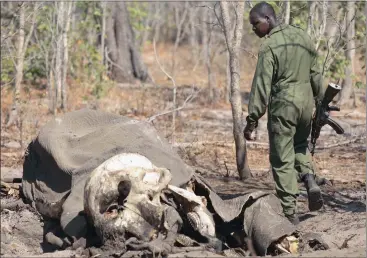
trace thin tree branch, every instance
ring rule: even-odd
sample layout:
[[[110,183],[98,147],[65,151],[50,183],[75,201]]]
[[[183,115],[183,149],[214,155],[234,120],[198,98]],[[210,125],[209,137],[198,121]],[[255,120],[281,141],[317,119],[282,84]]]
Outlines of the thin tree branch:
[[[112,58],[109,57],[109,53],[112,52],[108,50],[108,47],[106,47],[105,56],[107,61],[111,63],[112,65],[116,67],[122,71],[126,70],[124,69],[116,63],[110,59]]]
[[[5,83],[1,83],[1,89],[2,89],[10,85],[15,81],[15,77],[13,77],[9,82]]]
[[[258,60],[258,57],[252,52],[242,47],[240,47],[240,49],[247,53],[255,59]]]
[[[19,32],[17,31],[12,34],[10,35],[3,36],[1,40],[2,42],[8,39],[13,37],[14,36]]]
[[[175,110],[176,106],[176,90],[177,88],[176,83],[173,77],[166,72],[163,67],[160,63],[158,59],[156,48],[156,46],[155,37],[153,40],[153,44],[155,56],[157,62],[160,68],[165,74],[172,82],[174,87],[173,88],[173,107]],[[172,119],[172,144],[174,141],[175,123],[175,118],[176,112],[174,109]],[[177,41],[176,42],[177,44]]]
[[[326,62],[327,62],[330,51],[330,47],[329,45],[330,39],[328,39],[327,44],[327,54],[325,58],[323,66],[322,74],[324,77],[324,74],[326,66]]]
[[[180,107],[173,109],[165,111],[162,112],[152,116],[147,119],[147,122],[151,122],[158,117],[164,115],[181,110],[189,103],[193,100],[195,99],[198,94],[198,93],[202,91],[202,89],[200,89],[195,92],[191,94],[186,98],[184,102]],[[193,84],[193,88],[195,87]]]
[[[37,14],[39,6],[38,2],[35,2],[34,5],[33,11],[33,15],[31,23],[31,27],[30,28],[23,47],[22,54],[24,56],[29,42],[31,37],[33,33],[34,28],[36,21]]]
[[[167,73],[159,61],[158,58],[156,50],[156,42],[154,37],[153,42],[153,44],[155,56],[155,58],[157,62],[159,67],[162,71],[172,82],[174,86],[175,88],[176,86],[176,85],[175,81],[173,77]]]
[[[11,46],[10,48],[9,43],[10,42],[6,41],[6,45],[8,49],[9,54],[12,53]],[[16,63],[13,55],[9,55],[8,57],[10,57],[13,63],[14,67],[16,67]]]
[[[224,26],[222,22],[221,24],[221,19],[219,17],[216,11],[216,7],[218,6],[218,2],[216,2],[214,6],[214,13],[217,19],[219,25],[223,33],[224,29]]]
[[[246,4],[251,8],[253,8],[253,3],[252,5],[251,1],[245,1]]]

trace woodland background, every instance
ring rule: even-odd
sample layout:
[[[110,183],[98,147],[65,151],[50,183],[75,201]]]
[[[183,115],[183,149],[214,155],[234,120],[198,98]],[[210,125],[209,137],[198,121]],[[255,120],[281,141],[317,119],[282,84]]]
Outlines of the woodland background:
[[[158,118],[164,122],[165,134],[173,142],[174,131],[179,131],[184,119],[180,114],[181,108],[220,108],[229,109],[230,85],[229,56],[224,36],[219,2],[123,2],[85,1],[58,2],[1,2],[1,102],[2,126],[17,134],[17,140],[22,146],[35,135],[39,127],[53,115],[85,107],[100,109],[136,117],[150,117],[162,112],[167,114]],[[306,30],[314,42],[319,54],[319,64],[325,78],[324,83],[333,82],[343,84],[343,91],[338,96],[338,104],[345,110],[365,109],[366,65],[366,12],[365,1],[350,1],[338,2],[324,1],[271,1],[281,22],[297,25]],[[249,10],[258,1],[245,1],[242,36],[239,55],[240,77],[239,85],[245,111],[258,52],[261,42],[252,31],[248,20]],[[236,19],[236,7],[233,3],[229,5],[230,19]],[[180,109],[176,112],[169,112],[175,109]]]

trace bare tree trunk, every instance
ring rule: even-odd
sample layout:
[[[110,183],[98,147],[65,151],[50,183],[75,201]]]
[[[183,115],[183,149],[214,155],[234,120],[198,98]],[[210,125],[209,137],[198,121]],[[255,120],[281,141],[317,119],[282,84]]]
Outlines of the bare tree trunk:
[[[52,55],[51,58],[51,62],[49,72],[49,87],[48,91],[49,97],[49,112],[51,113],[55,113],[57,105],[56,96],[56,92],[57,92],[55,76],[56,72],[55,66],[56,60],[56,44],[58,35],[56,30],[57,26],[57,12],[56,7],[54,12],[53,10],[50,15],[50,19],[51,23],[50,26],[51,38],[52,50],[50,51]],[[53,4],[56,6],[56,3]]]
[[[63,34],[64,26],[63,28],[64,23],[65,7],[64,9],[65,4],[64,0],[59,2],[55,3],[57,8],[57,16],[56,37],[56,51],[55,68],[55,72],[56,100],[56,104],[54,107],[53,113],[56,114],[57,112],[57,108],[62,106],[61,105],[61,100],[62,78],[63,80],[62,71],[63,49]]]
[[[7,122],[6,127],[8,127],[12,125],[18,120],[19,116],[20,103],[21,85],[23,78],[24,61],[26,50],[32,34],[33,34],[33,30],[36,22],[37,10],[39,4],[34,2],[34,8],[32,16],[31,25],[28,33],[25,39],[25,9],[27,4],[24,2],[19,3],[19,33],[17,41],[17,45],[16,68],[15,82],[13,98],[13,103],[10,111],[9,118]]]
[[[136,42],[134,32],[131,25],[128,11],[126,6],[126,2],[107,2],[108,12],[106,24],[106,32],[107,38],[106,42],[108,47],[108,55],[110,63],[112,67],[112,78],[118,82],[127,82],[133,83],[137,79],[141,81],[150,81],[151,79],[143,62],[141,57],[140,52],[136,46]]]
[[[208,24],[207,23],[206,28],[205,28],[207,32],[206,31],[207,36],[206,37],[206,42],[203,43],[206,45],[205,50],[205,62],[207,70],[208,76],[208,85],[209,103],[211,103],[215,102],[215,93],[214,95],[215,90],[215,86],[214,75],[212,69],[212,62],[211,58],[212,48],[212,30]],[[211,23],[211,16],[209,16],[207,11],[207,21],[210,25]]]
[[[50,56],[51,52],[49,48],[45,47],[45,46],[41,40],[40,42],[37,31],[35,29],[34,34],[36,41],[37,45],[38,44],[43,55],[43,59],[45,60],[45,70],[47,82],[46,84],[47,90],[47,94],[49,111],[53,110],[52,107],[53,107],[52,98],[52,91],[53,93],[52,86],[52,78],[51,78],[53,66],[52,62],[53,58],[53,56],[51,56],[51,60],[50,61]],[[52,22],[50,22],[50,26],[52,26]],[[52,40],[52,35],[51,38]]]
[[[102,11],[102,17],[101,34],[101,47],[100,51],[102,63],[103,66],[105,63],[105,43],[106,25],[106,3],[105,1],[101,1]]]
[[[152,26],[153,28],[153,38],[157,41],[155,42],[159,42],[159,39],[161,31],[160,29],[161,27],[161,18],[158,17],[163,17],[163,15],[159,15],[162,9],[161,6],[161,2],[155,2],[155,10],[153,22]]]
[[[183,13],[181,17],[179,17],[179,6],[174,6],[175,12],[175,17],[176,27],[177,29],[175,42],[173,51],[172,56],[172,70],[171,72],[172,74],[173,79],[175,74],[176,58],[176,54],[179,42],[180,42],[181,38],[181,32],[183,31],[182,27],[187,15],[188,9],[188,2],[185,2],[185,8]],[[176,112],[175,110],[172,114],[172,143],[176,142],[175,141],[175,127],[176,121],[175,123],[176,117]],[[176,108],[177,88],[175,84],[174,83],[173,96],[173,110],[177,109]]]
[[[344,11],[339,5],[341,3],[337,2],[333,2],[335,3],[331,3],[331,8],[332,6],[331,12],[335,11],[335,13],[337,13],[335,17],[335,21],[331,24],[329,22],[329,28],[325,30],[328,37],[329,41],[329,46],[331,47],[333,46],[335,42],[339,41],[338,39],[342,37],[341,33],[342,34],[339,22],[340,22]]]
[[[290,24],[290,14],[291,6],[290,1],[286,1],[285,4],[286,5],[285,10],[285,24]]]
[[[56,90],[54,76],[55,76],[54,74],[55,58],[55,53],[52,54],[51,62],[49,70],[48,83],[48,89],[49,107],[49,112],[52,113],[54,112],[56,105]]]
[[[211,54],[211,39],[210,20],[210,16],[207,8],[203,8],[203,16],[202,14],[203,20],[202,26],[203,36],[203,47],[204,63],[207,70],[208,85],[209,103],[213,103],[213,87],[211,66],[211,62],[210,58]]]
[[[177,2],[175,6],[174,5],[175,16],[176,30],[176,35],[175,42],[172,54],[172,64],[171,73],[173,77],[175,76],[176,62],[176,55],[178,46],[181,40],[182,31],[184,31],[183,28],[184,20],[185,22],[188,11],[188,2],[185,2],[185,6],[182,14],[180,18],[180,16],[179,13],[181,9]]]
[[[202,8],[201,18],[202,20],[201,26],[202,38],[202,57],[205,63],[207,50],[208,44],[207,46],[208,36],[209,38],[208,33],[207,25],[208,15],[209,17],[207,8]]]
[[[334,22],[330,28],[326,29],[326,33],[328,38],[327,43],[327,47],[326,54],[323,64],[324,62],[323,69],[323,74],[328,70],[330,66],[333,62],[339,50],[338,48],[343,41],[342,39],[345,32],[345,28],[343,28],[345,23],[345,20],[343,23],[343,19],[346,20],[344,16],[344,8],[341,8],[340,3],[336,2],[330,4],[332,8],[330,12],[335,13],[336,13],[336,15],[334,19],[333,18]]]
[[[327,25],[327,14],[328,6],[328,2],[329,1],[325,0],[322,3],[322,24],[320,30],[320,34],[323,35],[325,34],[325,32]]]
[[[18,114],[20,103],[20,98],[21,84],[23,77],[24,58],[23,53],[25,33],[24,31],[25,21],[25,4],[24,2],[20,3],[19,16],[19,33],[17,43],[17,47],[16,70],[15,83],[13,99],[13,104],[12,108],[8,122],[6,126],[9,126],[13,124],[18,117],[20,115]]]
[[[353,92],[353,81],[352,77],[354,74],[354,67],[355,45],[355,39],[354,41],[355,33],[355,1],[348,1],[347,6],[348,10],[347,11],[347,17],[346,21],[348,22],[346,27],[348,27],[347,32],[347,44],[345,52],[345,56],[349,63],[345,68],[345,78],[343,82],[343,87],[340,95],[339,106],[345,106],[349,104],[350,98]],[[348,25],[349,22],[349,27]]]
[[[67,99],[68,87],[66,79],[67,75],[68,63],[68,34],[70,27],[70,19],[71,13],[73,6],[73,2],[65,2],[67,6],[65,16],[65,20],[63,26],[63,53],[62,74],[62,78],[61,107],[63,110],[67,110]]]
[[[314,17],[313,17],[315,13],[316,9],[316,4],[318,4],[314,1],[310,1],[309,3],[308,1],[309,9],[308,18],[307,31],[308,35],[312,36],[313,25],[313,21]]]
[[[149,28],[152,21],[152,17],[154,12],[154,3],[152,2],[147,2],[148,6],[148,14],[145,20],[144,25],[144,31],[141,37],[141,40],[139,44],[140,46],[144,46],[145,42],[147,42],[149,34]]]
[[[322,16],[322,20],[318,30],[317,40],[315,46],[316,50],[319,50],[319,48],[321,41],[322,40],[325,33],[325,32],[327,25],[327,15],[328,5],[328,1],[324,0],[322,3],[322,7],[321,11]]]
[[[192,57],[194,59],[192,60],[200,58],[198,56],[198,49],[197,34],[197,30],[195,26],[195,19],[197,14],[197,10],[195,9],[191,9],[189,12],[189,20],[190,28],[189,39],[192,52]],[[196,62],[195,60],[194,62]]]
[[[220,4],[226,42],[229,53],[230,60],[231,82],[231,98],[230,98],[232,110],[233,122],[233,131],[236,149],[236,153],[237,169],[241,180],[251,177],[251,172],[248,165],[247,154],[246,141],[243,134],[243,123],[242,102],[239,84],[240,78],[239,51],[242,37],[244,6],[244,1],[238,2],[235,3],[236,7],[234,11],[236,17],[234,33],[231,33],[231,25],[229,11],[228,1],[221,1]]]
[[[226,73],[226,87],[225,102],[228,103],[230,102],[230,98],[231,90],[230,92],[231,86],[231,77],[230,64],[230,60],[229,51],[226,51],[227,62]]]
[[[89,26],[87,31],[87,35],[86,37],[89,45],[91,46],[95,44],[96,40],[97,31],[95,26]],[[91,3],[87,6],[86,13],[86,17],[93,17],[94,14],[92,13],[94,12],[93,7],[94,9],[93,3]],[[87,58],[88,60],[88,57]]]

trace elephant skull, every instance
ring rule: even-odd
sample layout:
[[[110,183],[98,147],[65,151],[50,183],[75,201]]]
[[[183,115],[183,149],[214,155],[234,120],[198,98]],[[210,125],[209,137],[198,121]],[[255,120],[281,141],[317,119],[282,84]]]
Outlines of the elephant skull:
[[[160,195],[162,190],[166,188],[171,179],[171,174],[167,169],[155,167],[147,158],[138,154],[130,153],[125,153],[114,156],[103,163],[92,172],[85,185],[84,198],[84,209],[103,242],[107,234],[115,233],[122,234],[127,233],[143,241],[149,241],[155,238],[159,232],[159,228],[162,223],[162,217],[166,207],[160,202]]]

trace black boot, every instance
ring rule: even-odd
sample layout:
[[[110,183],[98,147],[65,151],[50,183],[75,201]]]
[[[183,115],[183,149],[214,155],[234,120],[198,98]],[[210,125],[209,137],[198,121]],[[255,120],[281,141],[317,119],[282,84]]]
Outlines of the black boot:
[[[311,174],[306,174],[303,178],[302,182],[303,181],[305,185],[308,195],[309,210],[312,211],[316,211],[322,208],[323,204],[323,201],[320,187],[318,185],[315,180],[315,176]]]
[[[297,225],[300,223],[299,218],[297,214],[293,214],[291,215],[286,215],[286,217],[292,224],[296,226]]]
[[[331,181],[325,178],[320,177],[316,176],[315,175],[315,180],[317,184],[317,185],[322,186],[320,185],[325,185],[332,186],[333,185]]]

